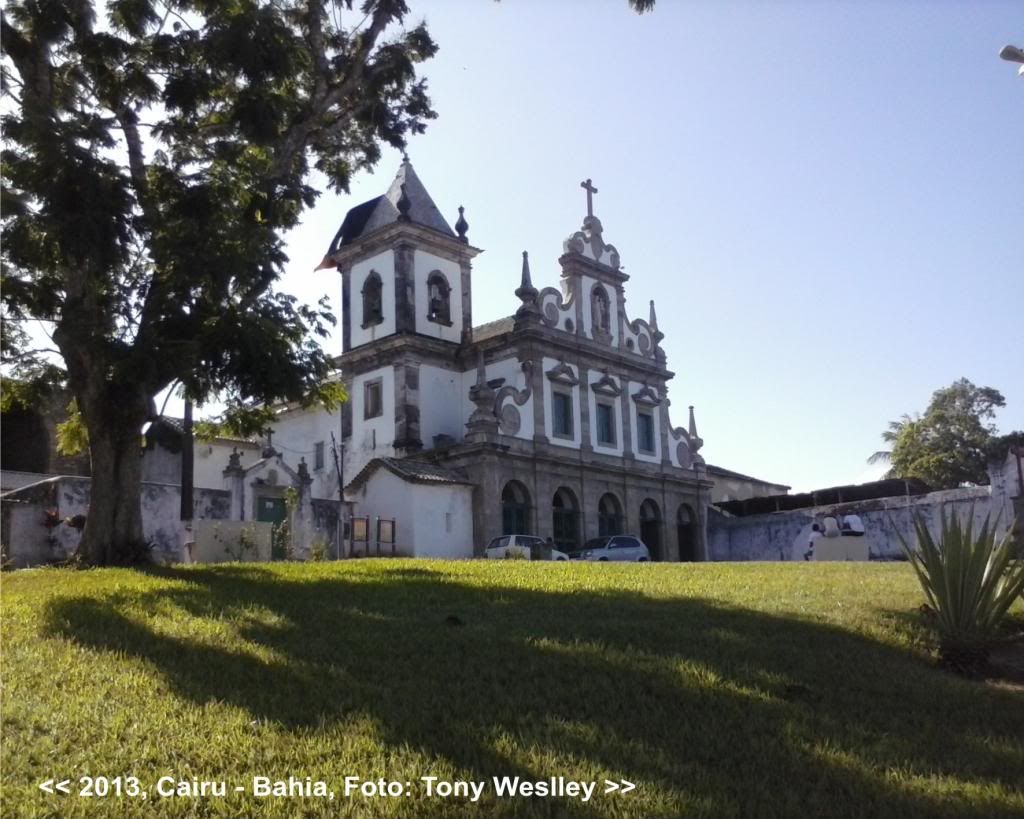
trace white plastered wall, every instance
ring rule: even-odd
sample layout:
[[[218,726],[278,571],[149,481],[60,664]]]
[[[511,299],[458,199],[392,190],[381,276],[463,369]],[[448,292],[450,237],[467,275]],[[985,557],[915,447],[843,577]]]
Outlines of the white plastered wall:
[[[305,459],[313,483],[311,487],[311,498],[337,499],[337,477],[331,450],[331,432],[340,443],[340,412],[336,411],[332,413],[320,407],[311,407],[306,409],[294,409],[280,414],[274,422],[273,447],[280,451],[285,462],[293,469],[297,470],[301,459]],[[318,470],[315,463],[315,447],[317,443],[324,443],[324,465]]]
[[[416,331],[421,334],[456,343],[461,341],[462,325],[462,307],[461,270],[457,263],[417,249],[414,253],[414,272],[416,311]],[[427,283],[429,276],[434,271],[440,271],[447,280],[450,290],[449,297],[451,327],[431,321],[427,318],[429,307]]]
[[[198,488],[215,489],[225,489],[223,471],[228,467],[230,455],[236,447],[239,452],[241,465],[245,468],[261,458],[261,445],[245,442],[232,442],[216,440],[209,442],[195,441],[193,463],[194,486]]]
[[[351,349],[395,333],[396,315],[394,251],[388,250],[353,265],[349,275],[350,293]],[[363,304],[362,289],[367,278],[371,272],[375,272],[380,276],[382,283],[382,322],[364,329],[362,312]]]
[[[345,478],[347,483],[374,457],[394,457],[395,410],[394,401],[394,367],[387,366],[354,377],[349,398],[352,406],[352,435],[345,446]],[[381,379],[382,401],[382,414],[372,419],[364,419],[364,386],[366,382],[377,378]]]
[[[378,467],[358,493],[349,497],[356,502],[355,515],[368,517],[371,541],[368,545],[371,554],[375,553],[374,539],[377,517],[395,520],[397,550],[399,554],[421,557],[465,558],[473,557],[472,520],[472,487],[460,484],[446,484],[435,486],[404,481],[384,467]],[[382,547],[383,553],[390,553],[390,547]]]
[[[465,424],[468,419],[463,391],[464,373],[424,364],[419,367],[420,434],[425,448],[434,448],[434,435],[447,434],[459,442],[464,438]]]

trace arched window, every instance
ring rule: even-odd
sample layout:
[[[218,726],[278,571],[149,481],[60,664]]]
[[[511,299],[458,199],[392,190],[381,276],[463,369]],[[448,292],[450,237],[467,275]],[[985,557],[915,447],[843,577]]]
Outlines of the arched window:
[[[364,328],[381,323],[383,319],[382,306],[382,281],[377,271],[371,271],[364,282],[362,290],[362,327]]]
[[[598,536],[611,536],[623,533],[622,509],[616,497],[609,493],[602,496],[599,501],[598,510],[599,521]]]
[[[562,487],[556,491],[552,501],[553,540],[557,548],[564,551],[570,551],[577,548],[579,539],[578,532],[578,505],[575,495],[568,488]]]
[[[661,538],[661,515],[659,507],[655,501],[648,498],[642,504],[640,510],[640,538],[648,548],[652,560],[658,560],[662,559]]]
[[[503,534],[530,534],[532,528],[530,524],[530,505],[529,494],[525,486],[517,481],[511,481],[505,485],[501,495],[502,509]]]
[[[440,324],[451,325],[450,312],[450,287],[446,278],[440,271],[432,271],[427,280],[427,316],[428,320]]]
[[[678,510],[677,517],[677,533],[679,548],[679,561],[687,562],[696,560],[695,516],[691,507],[686,504],[681,504]]]
[[[610,304],[608,295],[603,286],[599,285],[595,285],[591,291],[592,309],[592,326],[595,333],[602,334],[610,334]]]

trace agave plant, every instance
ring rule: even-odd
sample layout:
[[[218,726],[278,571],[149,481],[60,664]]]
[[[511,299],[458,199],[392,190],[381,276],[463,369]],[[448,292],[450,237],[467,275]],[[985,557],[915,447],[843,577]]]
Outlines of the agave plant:
[[[975,674],[983,670],[1000,624],[1013,602],[1024,593],[1024,560],[1014,560],[1010,531],[1000,538],[988,515],[975,535],[973,509],[965,526],[954,513],[941,515],[941,534],[937,543],[923,520],[917,515],[914,521],[918,549],[912,549],[900,534],[900,542],[916,573],[934,614],[939,634],[940,664],[965,674]]]

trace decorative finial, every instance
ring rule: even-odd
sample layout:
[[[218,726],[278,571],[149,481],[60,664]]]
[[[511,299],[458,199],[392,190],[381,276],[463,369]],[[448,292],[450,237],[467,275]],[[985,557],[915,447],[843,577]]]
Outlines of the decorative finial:
[[[521,289],[526,290],[532,290],[536,292],[532,284],[531,273],[529,265],[528,252],[524,250],[522,253],[523,260],[522,264],[521,283]]]
[[[516,289],[515,294],[523,303],[517,312],[516,318],[524,318],[538,313],[537,304],[538,290],[533,286],[529,264],[528,252],[524,250],[522,254],[523,258],[520,288]]]
[[[589,178],[579,184],[579,185],[587,191],[587,217],[593,217],[593,202],[592,198],[594,194],[598,193],[598,189],[594,187],[590,178]]]
[[[698,436],[694,413],[694,408],[691,404],[689,407],[689,448],[695,469],[704,463],[704,458],[698,453],[703,445],[703,440]]]
[[[459,218],[455,225],[455,228],[460,241],[464,243],[468,243],[468,240],[466,236],[469,226],[464,217],[464,207],[460,205],[458,208]]]
[[[653,298],[650,302],[650,309],[649,324],[653,340],[656,346],[664,337],[664,334],[660,332],[658,327],[654,301]]]
[[[402,154],[403,164],[411,164],[411,162],[409,156],[407,152],[403,150]]]
[[[484,354],[482,347],[477,349],[477,377],[476,384],[469,389],[469,398],[477,406],[467,422],[467,434],[466,439],[470,441],[487,441],[489,437],[498,433],[498,419],[494,412],[495,391],[487,384]]]
[[[487,385],[486,380],[485,356],[482,348],[478,348],[477,365],[477,377],[476,386],[479,391],[485,389]]]
[[[399,213],[399,221],[410,221],[409,215],[408,215],[411,208],[411,202],[408,197],[406,187],[406,183],[402,182],[400,186],[401,193],[396,206]]]

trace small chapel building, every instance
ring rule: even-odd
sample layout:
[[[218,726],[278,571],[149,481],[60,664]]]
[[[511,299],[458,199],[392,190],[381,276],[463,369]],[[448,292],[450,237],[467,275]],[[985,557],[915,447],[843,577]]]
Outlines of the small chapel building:
[[[279,412],[273,442],[283,454],[302,453],[312,463],[313,497],[336,498],[339,472],[353,516],[370,520],[371,542],[377,520],[394,521],[396,551],[409,555],[458,557],[479,556],[490,539],[507,533],[551,537],[559,549],[575,549],[594,536],[635,533],[648,545],[654,560],[706,560],[705,511],[720,481],[728,482],[731,498],[779,493],[788,488],[705,465],[692,406],[683,426],[673,426],[666,386],[671,378],[652,301],[645,317],[630,318],[626,309],[626,276],[593,208],[594,186],[586,180],[587,215],[562,245],[560,287],[535,286],[525,251],[515,314],[480,326],[473,326],[472,261],[480,251],[469,243],[462,207],[453,230],[406,158],[387,193],[349,210],[318,269],[337,269],[342,283],[342,353],[337,362],[350,398],[339,415],[299,407]],[[337,468],[323,455],[333,433],[344,455]]]

